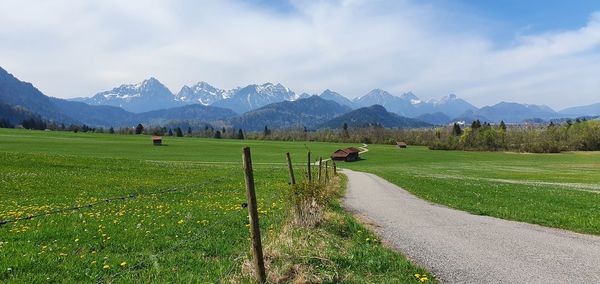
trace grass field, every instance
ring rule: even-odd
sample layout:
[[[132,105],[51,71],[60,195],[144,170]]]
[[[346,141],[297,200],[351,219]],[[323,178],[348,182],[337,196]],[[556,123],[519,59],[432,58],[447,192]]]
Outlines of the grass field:
[[[252,149],[262,230],[267,244],[280,237],[289,211],[286,197],[287,179],[284,153],[290,151],[295,162],[304,164],[307,146],[315,156],[328,154],[342,145],[321,143],[249,141],[185,138],[166,138],[164,147],[153,147],[148,136],[125,136],[104,134],[51,132],[0,129],[0,220],[12,220],[26,216],[89,204],[94,206],[60,212],[7,224],[0,227],[0,282],[18,283],[49,282],[217,282],[240,276],[241,262],[249,253],[247,210],[240,205],[245,202],[244,180],[241,167],[241,147],[247,145]],[[329,242],[322,244],[323,251],[309,248],[302,253],[324,255],[341,275],[332,275],[318,259],[304,259],[304,264],[316,271],[312,275],[327,282],[342,278],[348,281],[368,281],[374,279],[408,282],[414,281],[413,273],[424,273],[401,256],[385,248],[338,206],[336,218],[326,221],[318,234],[295,232],[318,243],[316,236],[322,236]],[[103,200],[116,197],[124,197],[108,202]]]
[[[401,256],[383,247],[375,237],[335,204],[327,212],[327,217],[321,227],[309,232],[286,227],[288,207],[286,195],[287,181],[284,153],[290,151],[298,169],[304,165],[306,150],[311,149],[314,157],[323,156],[345,145],[309,142],[248,141],[166,137],[164,147],[152,146],[148,136],[126,136],[102,134],[52,132],[0,129],[0,220],[8,220],[88,204],[96,205],[7,224],[0,227],[0,282],[215,282],[225,279],[249,280],[242,272],[241,262],[248,257],[249,247],[246,209],[240,205],[245,201],[244,182],[241,166],[241,148],[246,145],[252,148],[262,228],[272,269],[284,274],[300,265],[307,270],[309,279],[331,282],[343,280],[349,282],[414,282],[413,273],[427,273],[412,265]],[[362,160],[340,166],[377,174],[427,200],[474,213],[600,235],[600,153],[525,154],[451,151],[432,151],[422,147],[403,149],[382,145],[370,145]],[[106,203],[103,199],[123,197]]]
[[[576,152],[556,154],[528,154],[493,152],[435,151],[422,147],[411,147],[405,149],[384,145],[371,145],[369,152],[362,155],[364,160],[343,165],[349,168],[374,173],[427,200],[476,214],[492,216],[592,234],[600,234],[600,152]]]

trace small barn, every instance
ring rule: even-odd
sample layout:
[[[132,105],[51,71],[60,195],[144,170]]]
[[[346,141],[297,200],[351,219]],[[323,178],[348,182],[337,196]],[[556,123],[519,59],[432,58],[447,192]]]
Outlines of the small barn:
[[[344,161],[348,162],[355,161],[359,159],[359,150],[353,147],[348,147],[350,148],[340,149],[336,150],[331,156],[331,159],[337,161]]]
[[[162,144],[162,137],[160,136],[152,136],[152,139],[153,145],[157,146],[161,146]]]
[[[400,148],[407,148],[407,143],[403,142],[396,142],[397,146]]]

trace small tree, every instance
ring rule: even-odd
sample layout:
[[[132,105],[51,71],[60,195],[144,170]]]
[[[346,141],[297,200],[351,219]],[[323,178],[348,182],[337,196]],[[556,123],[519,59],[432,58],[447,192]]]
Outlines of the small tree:
[[[218,129],[214,134],[214,138],[219,139],[221,139],[222,138],[221,133]]]
[[[270,135],[271,131],[268,129],[267,125],[265,125],[264,130],[264,136],[266,136]]]
[[[109,128],[109,133],[112,134],[116,133],[115,132],[114,128],[112,127]]]
[[[187,134],[191,136],[192,134],[192,128],[190,127],[188,127]]]
[[[237,139],[244,139],[244,134],[242,130],[243,129],[239,129],[237,136]]]
[[[173,134],[172,129],[169,129],[168,132],[168,136],[173,136]]]
[[[503,120],[500,122],[500,129],[504,131],[506,131],[507,127]]]
[[[183,133],[180,127],[177,127],[176,130],[176,136],[179,137],[183,137]]]
[[[462,130],[459,124],[455,122],[453,126],[453,128],[452,132],[453,136],[461,136],[462,134]]]
[[[342,129],[342,137],[345,138],[349,138],[348,124],[346,123],[344,123]]]
[[[142,124],[138,124],[135,129],[135,134],[139,135],[140,133],[141,135],[144,129],[144,126]]]

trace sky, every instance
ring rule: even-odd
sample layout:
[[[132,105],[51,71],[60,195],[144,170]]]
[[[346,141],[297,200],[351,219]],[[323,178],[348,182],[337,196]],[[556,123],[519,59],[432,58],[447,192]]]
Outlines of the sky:
[[[263,82],[281,83],[298,93],[319,93],[327,88],[351,98],[361,96],[375,88],[381,88],[397,95],[411,91],[422,99],[439,98],[452,92],[478,106],[489,105],[504,101],[547,105],[555,109],[600,102],[600,1],[518,0],[481,1],[471,0],[236,0],[196,1],[192,0],[0,0],[0,66],[22,80],[31,82],[47,95],[64,98],[90,96],[123,84],[135,83],[154,76],[176,94],[182,86],[204,81],[223,89]]]

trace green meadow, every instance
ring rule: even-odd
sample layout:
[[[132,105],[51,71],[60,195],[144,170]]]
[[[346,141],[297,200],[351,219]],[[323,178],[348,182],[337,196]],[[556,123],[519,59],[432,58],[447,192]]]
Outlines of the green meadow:
[[[425,147],[411,147],[403,149],[387,145],[369,145],[370,151],[362,155],[363,160],[354,163],[343,165],[352,169],[374,173],[426,200],[475,214],[491,216],[592,234],[600,235],[600,152],[569,152],[558,154],[535,154],[492,152],[446,151],[430,150]]]
[[[296,279],[311,279],[316,282],[369,282],[376,279],[386,282],[413,282],[415,273],[427,273],[422,269],[414,266],[401,255],[383,247],[376,237],[335,204],[328,211],[326,221],[315,231],[305,231],[289,227],[288,177],[284,154],[289,151],[295,163],[298,179],[306,162],[306,150],[311,149],[313,157],[324,156],[343,145],[322,143],[251,141],[164,137],[165,146],[153,146],[148,136],[137,136],[0,129],[0,220],[13,220],[37,214],[42,216],[0,225],[0,282],[19,283],[60,282],[136,283],[145,282],[193,283],[247,282],[252,280],[243,268],[250,255],[250,246],[244,182],[241,161],[242,146],[251,146],[253,158],[261,229],[267,255],[271,257],[271,271],[286,275],[300,267],[305,267]],[[303,247],[301,257],[292,259],[270,254],[277,247],[276,240],[288,240]],[[289,248],[281,247],[288,255],[301,254]],[[63,210],[82,206],[79,210]]]
[[[303,277],[314,282],[415,282],[414,273],[427,273],[383,246],[375,236],[334,203],[328,210],[323,225],[309,232],[288,227],[288,179],[284,153],[291,152],[299,177],[306,162],[306,150],[311,149],[314,158],[324,156],[339,148],[355,145],[308,142],[288,142],[164,137],[165,146],[153,146],[149,136],[56,132],[0,129],[0,220],[12,220],[38,214],[49,214],[0,226],[0,282],[205,282],[251,281],[243,271],[249,257],[249,246],[244,181],[241,164],[242,146],[251,146],[260,212],[261,227],[271,270],[286,275],[298,265],[305,267]],[[420,146],[403,149],[385,145],[371,145],[360,161],[339,166],[374,173],[427,200],[469,212],[592,234],[600,234],[600,152],[578,152],[555,154],[527,154],[491,152],[433,151]],[[90,204],[94,205],[76,210],[55,211]]]

